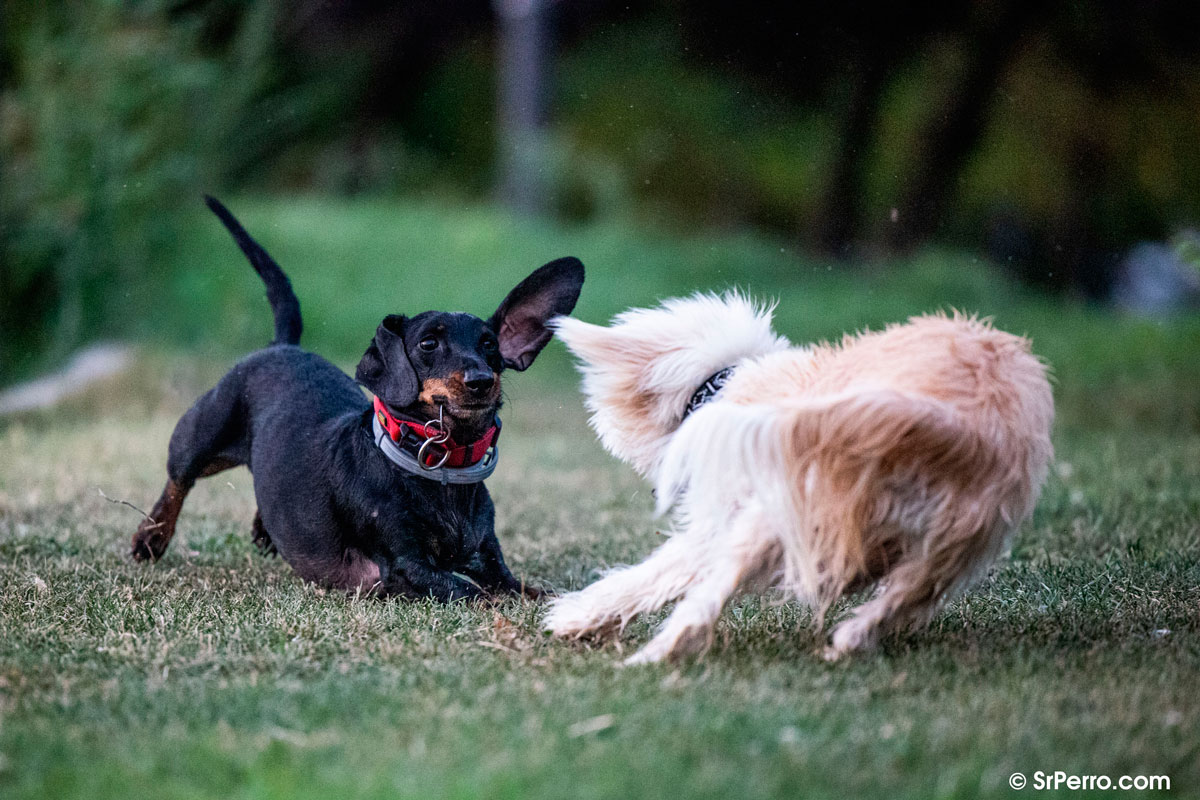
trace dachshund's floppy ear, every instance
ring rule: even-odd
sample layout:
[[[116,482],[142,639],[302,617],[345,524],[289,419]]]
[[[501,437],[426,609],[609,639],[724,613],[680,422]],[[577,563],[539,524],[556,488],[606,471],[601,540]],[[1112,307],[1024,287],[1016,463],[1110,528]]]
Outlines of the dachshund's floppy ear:
[[[521,371],[528,368],[553,334],[546,324],[552,318],[569,314],[576,304],[584,281],[584,267],[576,257],[564,257],[551,262],[536,270],[509,293],[489,321],[499,340],[499,350],[506,367]]]
[[[419,390],[419,381],[406,352],[403,335],[407,318],[401,315],[388,315],[378,327],[374,339],[356,368],[356,381],[380,398],[384,403],[393,408],[404,408],[416,402]]]

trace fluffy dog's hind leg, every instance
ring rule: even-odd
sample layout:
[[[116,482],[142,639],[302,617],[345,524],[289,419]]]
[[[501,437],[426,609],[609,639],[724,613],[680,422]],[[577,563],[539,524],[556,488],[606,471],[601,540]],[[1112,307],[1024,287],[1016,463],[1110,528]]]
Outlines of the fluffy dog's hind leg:
[[[873,598],[855,609],[850,617],[835,627],[824,655],[827,660],[836,660],[850,653],[872,649],[882,635],[925,625],[945,602],[958,594],[995,558],[1006,542],[1011,531],[1010,526],[999,520],[978,527],[970,526],[967,535],[952,522],[949,532],[938,535],[938,539],[952,542],[936,552],[910,556],[899,563],[881,579],[879,590]]]
[[[576,638],[618,625],[622,627],[638,614],[655,610],[680,596],[697,578],[696,572],[705,543],[690,532],[681,532],[672,536],[640,564],[614,570],[601,579],[582,590],[566,594],[554,600],[544,621],[544,628],[558,636]]]
[[[871,600],[857,607],[849,618],[835,626],[831,638],[831,644],[824,650],[825,660],[834,661],[854,652],[867,651],[874,648],[883,634],[917,624],[928,619],[937,609],[937,598],[932,594],[920,563],[910,562],[900,565],[885,577],[885,583]]]
[[[641,650],[626,660],[625,665],[657,662],[666,659],[673,660],[704,652],[711,644],[714,626],[726,603],[749,584],[771,582],[777,575],[782,561],[782,549],[778,539],[771,534],[762,515],[753,511],[745,511],[737,517],[727,535],[714,543],[698,580],[690,586],[657,635]]]

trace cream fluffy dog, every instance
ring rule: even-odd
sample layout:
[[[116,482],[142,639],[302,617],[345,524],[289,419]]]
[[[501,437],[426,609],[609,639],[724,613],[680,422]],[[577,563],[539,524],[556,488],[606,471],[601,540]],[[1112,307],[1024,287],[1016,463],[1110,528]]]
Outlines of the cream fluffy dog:
[[[637,614],[680,600],[656,636],[626,663],[652,662],[701,652],[709,645],[716,620],[727,601],[739,591],[777,586],[814,608],[818,625],[836,598],[873,585],[873,595],[833,629],[828,658],[872,647],[882,633],[922,625],[993,562],[1034,507],[1051,455],[1052,395],[1045,368],[1023,339],[966,316],[927,315],[875,332],[845,338],[839,345],[794,346],[771,330],[771,311],[737,294],[694,296],[619,314],[608,328],[565,317],[554,322],[558,335],[582,361],[583,387],[592,424],[606,448],[655,484],[659,514],[674,507],[676,532],[641,564],[611,571],[594,584],[553,601],[545,628],[567,638],[624,627]]]

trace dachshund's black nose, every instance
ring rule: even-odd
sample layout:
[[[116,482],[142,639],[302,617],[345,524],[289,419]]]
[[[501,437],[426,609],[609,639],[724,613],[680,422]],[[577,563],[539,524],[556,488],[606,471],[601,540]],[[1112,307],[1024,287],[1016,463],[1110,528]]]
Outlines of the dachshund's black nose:
[[[473,377],[465,381],[465,384],[472,394],[479,396],[486,395],[493,387],[495,383],[495,377],[489,374],[485,376]]]

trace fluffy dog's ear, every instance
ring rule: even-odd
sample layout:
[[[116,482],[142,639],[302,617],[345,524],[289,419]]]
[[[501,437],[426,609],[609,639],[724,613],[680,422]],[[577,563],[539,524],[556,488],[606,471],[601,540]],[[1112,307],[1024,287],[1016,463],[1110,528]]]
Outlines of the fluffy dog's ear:
[[[552,336],[547,324],[550,319],[571,313],[577,301],[584,279],[584,266],[575,257],[564,257],[551,262],[536,270],[509,293],[489,321],[499,340],[499,350],[506,367],[521,371],[527,369]]]
[[[419,382],[415,371],[407,355],[403,335],[407,318],[401,315],[388,315],[378,327],[374,339],[357,366],[356,381],[365,387],[389,406],[395,408],[404,408],[416,402],[419,390]]]

